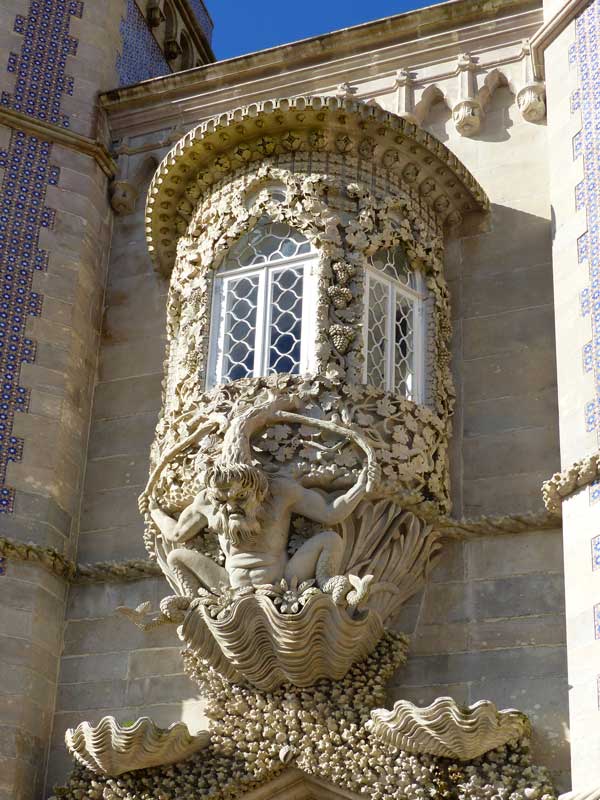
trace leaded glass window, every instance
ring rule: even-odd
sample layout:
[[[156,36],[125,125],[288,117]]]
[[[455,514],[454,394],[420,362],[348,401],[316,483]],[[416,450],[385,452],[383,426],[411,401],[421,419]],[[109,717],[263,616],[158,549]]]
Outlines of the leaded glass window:
[[[365,283],[364,345],[365,349],[364,382],[384,390],[397,392],[417,402],[424,402],[424,345],[425,333],[424,312],[426,295],[422,274],[410,269],[404,252],[401,246],[380,251],[370,258]]]
[[[273,221],[265,217],[232,248],[216,276],[213,301],[209,385],[227,383],[247,377],[255,377],[277,373],[300,374],[310,369],[313,354],[316,277],[314,270],[316,254],[306,237],[286,224]]]

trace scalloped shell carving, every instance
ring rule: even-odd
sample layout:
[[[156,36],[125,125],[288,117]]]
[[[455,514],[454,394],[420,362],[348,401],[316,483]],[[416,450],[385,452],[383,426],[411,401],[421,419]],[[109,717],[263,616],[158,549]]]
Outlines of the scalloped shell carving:
[[[353,663],[366,657],[375,648],[383,633],[383,627],[379,613],[369,611],[352,618],[346,611],[335,604],[329,595],[319,594],[310,598],[298,614],[281,615],[267,597],[252,594],[235,601],[224,619],[213,619],[205,607],[194,604],[181,626],[180,635],[192,655],[196,654],[230,681],[241,683],[247,681],[262,691],[272,691],[285,682],[289,682],[299,687],[307,687],[324,678],[337,680],[342,678]]]
[[[469,706],[459,706],[451,697],[440,697],[429,706],[420,708],[407,701],[398,701],[392,710],[378,709],[372,712],[369,727],[373,735],[387,744],[409,752],[439,756],[468,761],[529,733],[529,723],[525,714],[513,709],[499,710],[492,702],[483,700]]]
[[[208,745],[211,735],[204,730],[196,735],[190,734],[187,725],[182,722],[175,723],[167,729],[160,728],[148,717],[139,718],[133,725],[125,727],[121,725],[111,716],[105,716],[94,726],[85,720],[75,728],[68,729],[65,734],[65,742],[68,750],[79,762],[95,772],[115,777],[123,773],[155,766],[171,764],[185,759]]]

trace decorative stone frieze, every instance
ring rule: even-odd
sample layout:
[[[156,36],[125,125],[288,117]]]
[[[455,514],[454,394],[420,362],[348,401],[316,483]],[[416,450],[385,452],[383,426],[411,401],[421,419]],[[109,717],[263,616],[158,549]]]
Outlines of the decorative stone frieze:
[[[409,162],[417,162],[421,168],[422,178],[432,180],[434,188],[423,208],[424,217],[438,195],[447,194],[451,204],[448,212],[437,219],[441,226],[450,215],[486,210],[489,206],[484,192],[472,176],[452,153],[434,137],[393,114],[345,97],[297,97],[265,101],[237,109],[203,123],[185,135],[161,163],[150,187],[147,206],[148,241],[151,254],[160,271],[168,275],[175,260],[179,218],[187,225],[185,218],[180,216],[181,205],[189,193],[199,199],[208,188],[248,162],[262,161],[266,155],[279,156],[291,152],[285,137],[291,130],[296,132],[299,155],[307,161],[320,162],[327,173],[326,162],[340,153],[340,136],[346,143],[345,173],[349,181],[367,166],[358,163],[358,142],[370,136],[375,144],[367,167],[384,183],[388,180],[388,171],[381,162],[388,149],[398,150],[399,172]]]

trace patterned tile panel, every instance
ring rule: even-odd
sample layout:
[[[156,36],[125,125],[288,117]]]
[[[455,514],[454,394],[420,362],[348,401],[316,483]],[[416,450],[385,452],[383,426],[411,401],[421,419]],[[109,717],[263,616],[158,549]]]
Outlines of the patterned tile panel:
[[[135,0],[127,0],[126,16],[121,22],[122,50],[117,59],[117,69],[120,86],[133,84],[138,82],[171,73],[171,69],[137,5]]]
[[[600,603],[594,605],[593,610],[594,629],[594,633],[595,639],[600,639]]]
[[[595,0],[582,13],[575,23],[575,49],[569,53],[569,61],[577,64],[579,87],[571,96],[571,110],[580,111],[582,126],[573,143],[574,157],[582,156],[584,179],[575,189],[576,206],[578,210],[586,209],[587,230],[577,240],[577,261],[588,271],[589,279],[588,300],[581,302],[582,313],[586,313],[585,307],[589,306],[592,330],[592,351],[590,355],[588,343],[583,348],[583,359],[586,366],[591,360],[594,377],[594,398],[585,404],[584,418],[586,431],[600,434],[600,345],[600,161],[600,0]]]
[[[592,571],[600,571],[600,535],[599,535],[591,539]]]
[[[21,365],[35,361],[36,344],[25,335],[27,318],[41,314],[42,297],[31,288],[34,272],[47,269],[48,253],[39,248],[40,230],[53,226],[55,211],[45,205],[47,186],[59,184],[60,171],[51,161],[52,144],[38,137],[14,130],[7,151],[0,151],[0,165],[3,169],[0,192],[0,512],[11,513],[14,507],[14,491],[6,482],[8,464],[22,459],[24,442],[13,435],[14,414],[28,411],[29,391],[20,384]],[[70,33],[71,17],[83,15],[83,3],[78,0],[31,0],[27,16],[16,16],[14,31],[22,37],[21,49],[8,55],[7,70],[15,75],[14,91],[1,94],[0,101],[3,105],[48,123],[69,127],[69,118],[60,112],[63,95],[73,93],[73,79],[66,74],[68,56],[76,53],[77,42]]]
[[[73,78],[66,74],[67,56],[76,54],[77,42],[69,33],[71,16],[82,16],[83,3],[78,0],[31,0],[28,17],[17,15],[13,30],[24,38],[20,53],[10,52],[8,59],[8,71],[16,74],[14,93],[3,92],[0,99],[2,105],[45,121],[69,127],[69,118],[59,112],[63,94],[73,95]]]
[[[209,43],[212,41],[212,36],[214,24],[202,0],[187,0],[194,13]]]

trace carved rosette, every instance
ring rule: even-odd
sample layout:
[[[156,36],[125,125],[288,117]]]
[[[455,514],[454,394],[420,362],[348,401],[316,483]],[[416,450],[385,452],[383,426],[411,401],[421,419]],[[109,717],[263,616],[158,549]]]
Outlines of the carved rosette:
[[[477,134],[481,128],[482,114],[482,108],[479,100],[464,100],[457,103],[452,110],[453,119],[457,132],[464,136],[473,136]]]
[[[541,122],[546,116],[546,107],[545,96],[546,98],[545,84],[540,82],[535,82],[527,85],[520,90],[517,94],[516,99],[519,110],[523,118],[529,122]]]

